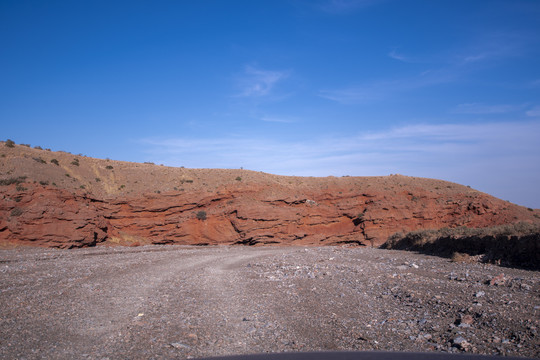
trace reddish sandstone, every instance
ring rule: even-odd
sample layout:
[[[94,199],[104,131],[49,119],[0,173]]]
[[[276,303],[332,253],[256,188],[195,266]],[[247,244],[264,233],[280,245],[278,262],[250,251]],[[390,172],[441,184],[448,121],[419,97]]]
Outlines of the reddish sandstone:
[[[0,244],[5,246],[30,245],[67,248],[111,244],[129,245],[156,244],[246,244],[323,245],[346,244],[380,245],[394,232],[459,226],[482,227],[523,221],[538,222],[539,211],[524,208],[458,184],[437,180],[396,175],[383,177],[304,178],[279,176],[243,170],[220,170],[171,168],[153,165],[109,161],[79,157],[80,166],[68,165],[74,155],[37,150],[16,146],[13,150],[0,145],[0,151],[6,155],[0,159],[0,181],[23,176],[18,184],[0,185]],[[206,219],[196,218],[199,211],[206,213]],[[61,165],[50,164],[52,158],[58,159]],[[34,161],[38,154],[46,163]]]

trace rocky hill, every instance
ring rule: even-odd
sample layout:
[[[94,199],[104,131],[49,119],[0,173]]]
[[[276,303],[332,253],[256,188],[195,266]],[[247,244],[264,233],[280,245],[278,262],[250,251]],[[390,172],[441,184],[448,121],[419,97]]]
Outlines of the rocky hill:
[[[155,244],[247,244],[319,245],[352,244],[374,246],[381,245],[392,233],[460,226],[482,227],[519,222],[539,223],[540,211],[519,206],[459,184],[438,180],[397,175],[377,177],[328,177],[324,178],[279,176],[246,170],[172,168],[148,163],[143,164],[99,159],[2,142],[0,148],[0,246],[7,247],[26,245],[68,248],[109,244],[132,245]]]

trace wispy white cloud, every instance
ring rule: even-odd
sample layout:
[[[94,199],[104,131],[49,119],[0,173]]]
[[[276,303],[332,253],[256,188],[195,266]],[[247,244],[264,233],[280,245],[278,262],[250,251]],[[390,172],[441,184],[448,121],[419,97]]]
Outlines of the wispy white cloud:
[[[528,44],[532,41],[527,34],[508,32],[495,32],[480,36],[469,45],[459,49],[449,49],[440,53],[420,56],[400,53],[395,48],[386,55],[391,58],[403,62],[422,64],[430,64],[431,68],[420,72],[415,76],[388,79],[384,78],[368,83],[355,84],[345,87],[330,89],[320,89],[318,96],[344,104],[366,103],[387,98],[404,92],[436,85],[449,83],[472,78],[468,76],[488,64],[490,65],[498,61],[518,56],[522,56],[527,52]],[[502,111],[502,107],[497,110],[494,106],[491,110],[495,113]],[[482,104],[464,104],[465,106],[472,105],[480,106]],[[481,112],[489,110],[487,105]],[[535,81],[530,86],[535,86]]]
[[[264,137],[252,137],[238,134],[220,138],[192,139],[185,138],[145,139],[142,143],[151,161],[177,166],[219,168],[244,168],[285,175],[324,176],[331,175],[382,175],[395,173],[444,179],[471,185],[498,196],[532,206],[540,206],[540,191],[537,186],[540,181],[540,144],[537,140],[537,135],[540,131],[540,121],[527,122],[486,123],[476,124],[420,124],[397,127],[377,132],[317,137],[301,137],[296,140]]]
[[[525,105],[499,104],[468,103],[467,103],[457,105],[455,109],[453,109],[452,113],[467,114],[498,114],[514,112],[524,109]]]
[[[243,75],[239,77],[238,81],[241,91],[237,96],[240,97],[261,97],[269,95],[277,84],[287,78],[291,72],[287,71],[276,71],[266,70],[251,66],[246,66]]]
[[[285,123],[292,123],[297,122],[297,119],[292,117],[284,116],[263,116],[259,119],[262,121],[266,122]]]
[[[488,54],[484,53],[480,53],[482,54],[466,55],[462,57],[462,61],[465,63],[471,63],[475,62],[480,61],[488,57]]]
[[[338,102],[344,104],[348,104],[363,103],[381,99],[385,95],[380,92],[380,89],[375,89],[379,86],[369,85],[363,87],[349,88],[330,90],[319,90],[318,96],[326,99]]]
[[[413,59],[408,56],[399,53],[394,49],[388,53],[388,56],[393,59],[404,62],[413,62]]]
[[[506,32],[496,31],[482,34],[467,47],[455,53],[455,57],[459,63],[468,64],[478,63],[503,59],[521,56],[528,51],[528,45],[531,40],[529,35],[517,32]]]
[[[442,70],[430,70],[422,72],[419,76],[396,79],[375,81],[354,86],[337,89],[323,89],[318,92],[318,96],[330,100],[345,104],[359,104],[382,100],[400,93],[435,85],[451,82],[455,80],[455,74]]]
[[[540,106],[536,106],[531,109],[527,111],[526,110],[526,115],[530,117],[540,117]]]

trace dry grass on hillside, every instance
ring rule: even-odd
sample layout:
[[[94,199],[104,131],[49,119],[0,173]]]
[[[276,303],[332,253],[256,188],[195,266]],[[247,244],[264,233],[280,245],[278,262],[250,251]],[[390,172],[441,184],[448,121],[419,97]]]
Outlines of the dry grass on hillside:
[[[482,228],[471,228],[465,227],[451,228],[444,228],[436,230],[419,230],[407,233],[395,233],[380,248],[389,249],[417,251],[423,253],[448,257],[455,261],[472,261],[474,257],[484,262],[495,263],[500,265],[540,270],[540,224],[533,224],[522,222],[513,224]]]

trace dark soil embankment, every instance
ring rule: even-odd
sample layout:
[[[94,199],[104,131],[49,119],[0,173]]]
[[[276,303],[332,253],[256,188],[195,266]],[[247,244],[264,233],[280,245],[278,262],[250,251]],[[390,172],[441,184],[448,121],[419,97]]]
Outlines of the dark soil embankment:
[[[484,262],[497,264],[510,267],[515,267],[534,270],[540,270],[540,226],[524,223],[485,228],[478,228],[474,229],[463,227],[453,229],[425,230],[416,231],[405,234],[396,233],[380,248],[416,251],[423,253],[451,258],[456,261],[469,261],[478,260]]]

